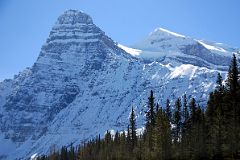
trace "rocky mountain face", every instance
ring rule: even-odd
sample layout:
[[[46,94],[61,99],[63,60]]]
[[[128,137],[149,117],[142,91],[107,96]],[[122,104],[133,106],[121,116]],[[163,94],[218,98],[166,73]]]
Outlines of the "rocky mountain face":
[[[106,130],[126,129],[128,121],[128,116],[132,106],[136,109],[138,126],[140,129],[144,122],[144,113],[148,96],[151,89],[154,90],[157,102],[164,106],[167,98],[174,100],[186,93],[188,97],[195,97],[203,108],[210,92],[214,89],[217,72],[221,72],[226,77],[226,69],[233,53],[238,50],[218,44],[208,43],[187,37],[162,29],[157,29],[144,40],[134,45],[134,49],[123,46],[116,43],[94,24],[90,16],[82,12],[74,10],[68,10],[59,17],[41,51],[37,60],[32,67],[23,71],[10,80],[6,80],[0,83],[0,144],[0,159],[26,158],[36,153],[40,154],[49,152],[51,149],[72,144],[76,145],[99,134],[103,136]]]

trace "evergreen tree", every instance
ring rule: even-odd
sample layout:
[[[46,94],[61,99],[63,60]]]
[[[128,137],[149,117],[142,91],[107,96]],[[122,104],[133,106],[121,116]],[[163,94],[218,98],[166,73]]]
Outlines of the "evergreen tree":
[[[128,124],[127,131],[127,135],[126,140],[128,151],[131,147],[131,141],[130,130],[130,126]]]
[[[178,98],[175,103],[175,107],[173,115],[173,132],[172,130],[174,149],[173,147],[174,151],[174,156],[175,158],[180,156],[180,145],[179,145],[181,141],[181,100],[182,99]]]
[[[165,160],[166,159],[170,159],[171,155],[171,128],[170,123],[168,119],[166,114],[162,111],[162,108],[160,108],[156,115],[156,125],[154,128],[154,159],[161,159]]]
[[[116,131],[114,138],[114,143],[115,145],[119,145],[120,143],[120,135],[118,131]]]
[[[130,126],[129,130],[130,140],[131,150],[133,150],[137,143],[136,127],[136,123],[135,114],[133,107],[132,108],[131,113],[129,121],[130,121]]]
[[[101,140],[100,133],[96,139],[97,150],[98,154],[101,148]]]
[[[68,154],[67,149],[64,145],[61,149],[61,154],[60,152],[61,156],[60,155],[61,159],[62,160],[67,160],[68,158]]]
[[[75,151],[73,145],[74,144],[71,144],[70,149],[68,152],[68,156],[69,154],[68,159],[64,159],[67,160],[75,160]]]
[[[193,120],[195,115],[195,114],[197,106],[196,108],[196,102],[195,98],[192,98],[189,105],[190,111],[190,115]]]
[[[126,134],[124,130],[120,135],[120,149],[119,153],[120,151],[119,158],[120,159],[128,159],[126,158],[127,156],[127,152],[126,151],[128,150],[128,146],[126,140],[127,142],[126,138]]]
[[[154,99],[153,92],[151,89],[150,96],[148,98],[148,112],[147,110],[146,115],[147,127],[150,126],[154,126],[155,122],[155,114]]]
[[[237,90],[239,87],[238,79],[239,77],[237,61],[236,56],[237,55],[233,54],[233,58],[230,66],[229,69],[227,80],[227,83],[226,83],[230,92],[231,96],[236,100],[237,99],[236,95],[237,97],[236,93],[237,95]]]
[[[155,125],[155,112],[153,91],[151,89],[150,96],[148,98],[148,109],[146,113],[146,129],[145,133],[146,131],[145,137],[146,135],[146,143],[149,149],[152,150],[153,144],[152,146],[153,138],[153,129]]]
[[[223,132],[227,129],[225,123],[225,116],[223,108],[224,108],[224,98],[223,100],[224,94],[224,87],[222,83],[222,78],[220,74],[218,72],[217,81],[216,80],[217,85],[215,91],[211,93],[210,94],[208,102],[208,106],[206,112],[206,124],[208,129],[207,132],[208,138],[207,140],[208,156],[214,159],[222,159],[223,157],[223,146],[225,146],[224,142],[226,139],[226,134]]]
[[[186,94],[184,94],[183,101],[183,112],[182,117],[183,115],[183,121],[186,122],[187,121],[189,117],[189,113],[188,104],[187,105],[188,101],[187,103],[187,98]]]
[[[218,73],[217,78],[217,82],[216,80],[217,85],[216,90],[221,91],[223,91],[223,86],[222,81],[223,81],[222,77],[220,73]]]
[[[240,100],[239,73],[238,68],[236,55],[234,53],[233,57],[229,70],[226,85],[227,83],[227,93],[224,100],[226,105],[225,106],[226,111],[225,115],[225,119],[229,125],[227,127],[227,132],[230,134],[226,137],[235,137],[233,138],[228,138],[229,146],[229,152],[233,151],[230,155],[233,157],[239,156],[240,158]]]
[[[174,130],[173,137],[174,143],[180,142],[180,139],[181,135],[180,137],[181,125],[181,100],[182,99],[178,98],[175,103],[174,117],[173,122],[174,126]]]
[[[205,119],[203,111],[199,108],[201,107],[197,107],[196,102],[194,98],[193,97],[189,105],[191,112],[189,119],[187,121],[185,131],[184,130],[182,145],[185,148],[182,148],[183,156],[184,158],[182,159],[207,159],[206,144],[206,134]]]
[[[170,122],[172,121],[172,116],[170,103],[169,99],[167,99],[166,104],[166,113],[167,117]]]
[[[182,128],[181,143],[181,155],[182,159],[187,159],[188,155],[187,154],[189,141],[188,140],[189,135],[187,134],[189,134],[187,126],[189,119],[189,109],[188,105],[187,98],[186,94],[184,94],[183,101],[183,115],[182,113],[183,120]]]
[[[159,104],[157,102],[156,108],[156,112],[158,112],[159,108]]]
[[[111,143],[112,138],[111,133],[107,130],[106,134],[105,135],[105,141],[107,145]]]

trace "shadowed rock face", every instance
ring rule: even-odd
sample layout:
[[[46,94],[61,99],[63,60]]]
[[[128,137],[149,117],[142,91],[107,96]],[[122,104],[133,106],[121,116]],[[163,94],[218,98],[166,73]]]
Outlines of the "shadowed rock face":
[[[58,18],[58,19],[56,23],[57,24],[68,24],[72,25],[79,24],[93,24],[92,18],[88,15],[82,12],[75,10],[69,10],[65,12]]]
[[[229,66],[229,65],[231,61],[231,57],[229,57],[221,55],[214,54],[203,46],[201,44],[197,43],[193,45],[187,45],[180,49],[184,54],[199,57],[203,60],[214,65],[216,65]],[[202,63],[198,63],[194,65],[201,66]]]
[[[185,93],[190,97],[195,97],[201,105],[206,104],[207,95],[214,87],[214,83],[216,79],[217,71],[199,67],[201,61],[193,58],[192,60],[197,62],[193,65],[189,65],[187,60],[176,57],[171,57],[175,59],[178,58],[181,63],[175,66],[174,64],[166,65],[163,63],[153,62],[147,64],[141,59],[135,58],[118,47],[115,42],[105,35],[106,34],[94,24],[90,16],[79,11],[69,10],[59,17],[50,34],[42,48],[38,58],[32,67],[27,69],[16,76],[11,80],[6,80],[0,83],[0,143],[4,137],[16,146],[8,153],[0,153],[0,157],[8,154],[8,159],[20,158],[28,156],[34,153],[46,153],[53,145],[57,147],[73,143],[77,145],[82,141],[94,137],[98,134],[103,135],[106,130],[111,129],[125,129],[128,122],[128,116],[132,106],[136,108],[138,127],[144,124],[144,113],[148,95],[152,88],[155,92],[156,100],[164,107],[166,98],[175,99],[181,96]],[[181,51],[185,54],[197,54],[199,56],[203,55],[209,60],[208,51],[198,46],[187,46]],[[197,53],[197,49],[202,52]],[[222,72],[223,76],[226,72]]]

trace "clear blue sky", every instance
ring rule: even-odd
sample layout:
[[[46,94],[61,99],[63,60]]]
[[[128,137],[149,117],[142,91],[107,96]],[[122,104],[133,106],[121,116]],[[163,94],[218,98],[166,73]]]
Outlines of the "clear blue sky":
[[[150,32],[159,27],[165,28],[169,30],[196,38],[209,40],[228,44],[234,47],[240,47],[240,0],[160,0],[0,0],[0,80],[6,78],[10,78],[15,74],[27,67],[31,67],[38,55],[43,44],[48,36],[50,31],[58,16],[68,9],[79,9],[89,14],[93,19],[95,24],[99,26],[109,36],[114,40],[126,45],[130,45],[144,37]]]

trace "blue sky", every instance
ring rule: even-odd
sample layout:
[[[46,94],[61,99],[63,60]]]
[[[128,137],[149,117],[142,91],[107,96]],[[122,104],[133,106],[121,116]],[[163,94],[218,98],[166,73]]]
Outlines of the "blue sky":
[[[40,51],[41,47],[46,40],[52,27],[58,16],[68,9],[76,9],[81,10],[89,14],[93,19],[95,24],[99,26],[109,36],[114,40],[126,45],[130,45],[141,39],[156,28],[161,27],[182,34],[194,37],[200,39],[204,39],[228,44],[234,47],[240,47],[240,20],[239,22],[240,12],[239,8],[240,4],[239,0],[159,0],[69,0],[0,0],[0,80],[7,78],[11,78],[15,74],[27,67],[31,67],[35,61]]]

